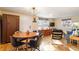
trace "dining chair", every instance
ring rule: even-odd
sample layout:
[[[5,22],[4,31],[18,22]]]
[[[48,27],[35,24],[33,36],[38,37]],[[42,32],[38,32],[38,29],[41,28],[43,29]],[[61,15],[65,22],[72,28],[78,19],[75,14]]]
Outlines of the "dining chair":
[[[31,41],[27,44],[31,46],[28,48],[32,48],[30,49],[34,51],[37,49],[39,51],[40,51],[39,48],[42,37],[42,35],[38,35],[40,36],[37,36],[37,40],[29,40]]]
[[[39,48],[40,45],[43,38],[43,34],[39,34],[39,37],[38,35],[36,43],[35,48],[40,51]]]
[[[71,40],[72,45],[77,45],[78,44],[77,40],[73,40],[72,42]]]
[[[21,41],[27,40],[24,38],[19,38],[16,40]],[[19,33],[23,33],[20,31],[16,31],[15,34]]]
[[[19,50],[19,46],[20,47],[26,43],[19,41],[17,41],[17,38],[10,36],[11,45],[18,51]]]
[[[33,30],[33,32],[38,32],[35,30]]]

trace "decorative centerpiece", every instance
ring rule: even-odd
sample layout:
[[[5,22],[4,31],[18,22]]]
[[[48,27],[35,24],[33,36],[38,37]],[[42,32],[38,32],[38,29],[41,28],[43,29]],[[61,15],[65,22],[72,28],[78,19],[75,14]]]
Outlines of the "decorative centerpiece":
[[[30,32],[27,30],[27,31],[28,36]]]

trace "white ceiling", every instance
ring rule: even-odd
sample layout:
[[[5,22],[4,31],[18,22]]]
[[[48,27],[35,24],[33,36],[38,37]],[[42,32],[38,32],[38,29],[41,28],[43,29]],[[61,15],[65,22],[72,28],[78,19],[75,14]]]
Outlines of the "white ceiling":
[[[43,17],[52,18],[64,17],[75,16],[79,16],[79,7],[36,7],[36,12],[37,16]],[[0,7],[0,10],[14,12],[23,14],[27,14],[32,15],[32,7]]]

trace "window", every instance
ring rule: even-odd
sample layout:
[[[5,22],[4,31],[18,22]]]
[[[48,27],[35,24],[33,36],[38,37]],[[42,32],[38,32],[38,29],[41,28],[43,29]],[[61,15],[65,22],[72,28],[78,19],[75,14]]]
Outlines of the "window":
[[[47,20],[39,20],[37,21],[38,25],[38,28],[45,28],[49,27],[49,21]]]

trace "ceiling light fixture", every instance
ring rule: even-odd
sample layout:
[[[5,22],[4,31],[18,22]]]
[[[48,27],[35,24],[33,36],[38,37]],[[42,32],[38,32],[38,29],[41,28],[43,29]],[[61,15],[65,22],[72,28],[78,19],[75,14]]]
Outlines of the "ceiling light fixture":
[[[32,8],[33,12],[33,22],[36,22],[36,8],[34,7]]]

